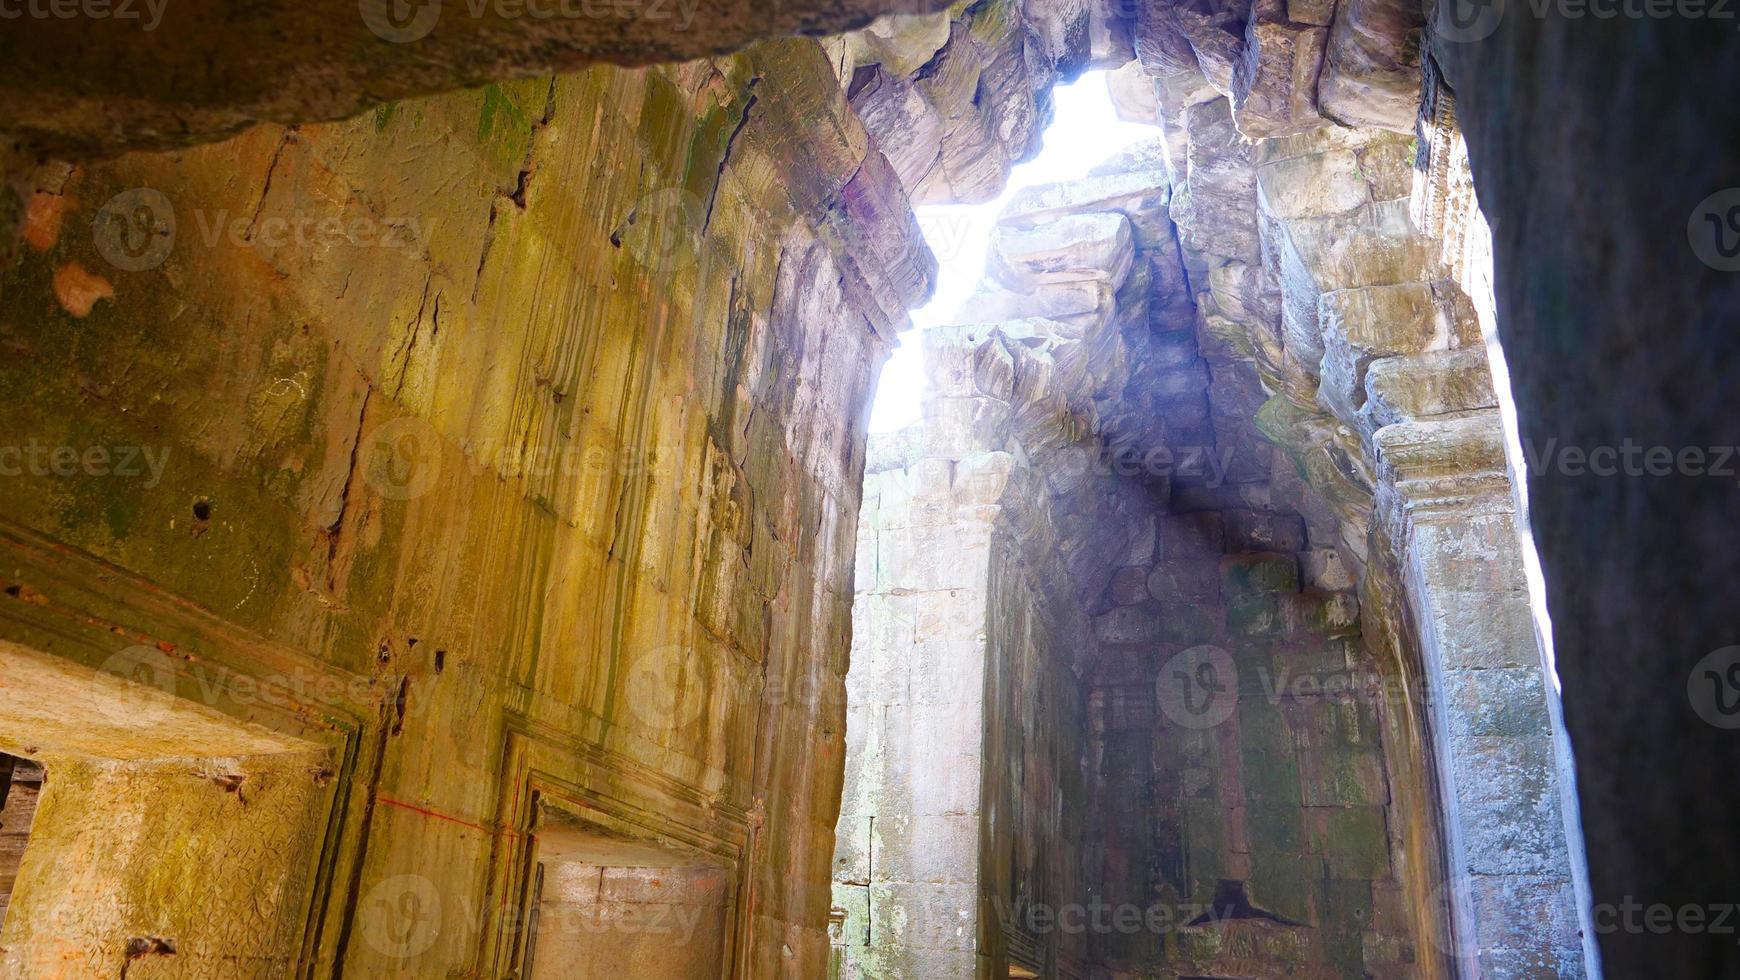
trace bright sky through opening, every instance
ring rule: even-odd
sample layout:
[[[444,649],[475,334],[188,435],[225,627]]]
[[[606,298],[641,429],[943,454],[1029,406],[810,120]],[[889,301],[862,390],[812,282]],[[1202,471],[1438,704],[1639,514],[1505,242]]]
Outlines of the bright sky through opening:
[[[1021,188],[1083,177],[1090,168],[1134,143],[1160,135],[1156,126],[1119,121],[1110,100],[1104,72],[1089,72],[1072,85],[1054,87],[1054,123],[1043,132],[1041,151],[1030,161],[1015,167],[1002,196],[984,204],[917,207],[920,226],[939,264],[937,289],[930,303],[912,312],[914,329],[905,333],[881,375],[869,427],[872,432],[892,431],[917,422],[920,416],[923,380],[919,332],[931,326],[956,322],[958,309],[975,290],[983,274],[989,236],[997,216],[1009,198]]]

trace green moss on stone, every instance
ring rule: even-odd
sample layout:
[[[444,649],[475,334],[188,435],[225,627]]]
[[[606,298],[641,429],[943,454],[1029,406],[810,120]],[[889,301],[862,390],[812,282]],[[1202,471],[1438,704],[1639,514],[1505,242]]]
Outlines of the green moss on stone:
[[[1234,637],[1261,637],[1278,635],[1284,628],[1284,619],[1279,602],[1274,595],[1252,595],[1234,599],[1228,605],[1226,615],[1227,632]]]
[[[1229,595],[1261,593],[1299,592],[1300,584],[1299,564],[1295,556],[1287,554],[1248,554],[1226,557],[1221,564],[1222,579]]]

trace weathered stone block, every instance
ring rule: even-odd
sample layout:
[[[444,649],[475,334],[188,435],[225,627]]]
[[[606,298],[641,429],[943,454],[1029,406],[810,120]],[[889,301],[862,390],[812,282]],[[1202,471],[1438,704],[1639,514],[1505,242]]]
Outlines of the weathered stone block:
[[[1496,407],[1497,403],[1484,347],[1471,347],[1373,360],[1368,364],[1365,380],[1367,426],[1373,431],[1387,425],[1448,413]]]
[[[1357,596],[1351,592],[1327,593],[1310,591],[1287,597],[1287,609],[1291,628],[1296,631],[1319,636],[1343,636],[1355,634],[1359,631],[1359,604]]]
[[[1298,515],[1237,509],[1224,512],[1227,551],[1236,552],[1296,552],[1304,550],[1306,543],[1305,523]]]
[[[1236,596],[1230,599],[1226,611],[1226,628],[1229,635],[1241,638],[1278,636],[1286,631],[1286,618],[1277,596],[1264,594]]]
[[[1227,845],[1222,811],[1217,801],[1191,801],[1182,806],[1185,855],[1190,876],[1206,879],[1214,879],[1223,876],[1227,852]]]
[[[1282,221],[1305,217],[1328,217],[1348,213],[1370,202],[1372,196],[1358,157],[1349,149],[1312,155],[1292,157],[1265,164],[1257,169],[1257,186],[1260,204],[1268,214]]]
[[[1206,559],[1168,561],[1158,566],[1147,576],[1146,587],[1150,596],[1162,602],[1212,603],[1219,601],[1221,579],[1218,561]]]
[[[1224,552],[1224,529],[1221,515],[1212,511],[1164,519],[1160,523],[1160,558],[1164,561],[1191,558],[1218,557]]]
[[[1452,736],[1547,736],[1551,727],[1542,672],[1539,667],[1524,667],[1470,670],[1445,670],[1442,674],[1448,710],[1449,729]]]
[[[992,232],[987,273],[1014,291],[1029,293],[1049,284],[1088,280],[1102,282],[1117,290],[1129,274],[1134,257],[1132,228],[1128,219],[1119,213],[1064,214],[1031,229],[999,224]]]
[[[1248,852],[1261,857],[1305,854],[1303,812],[1299,806],[1265,803],[1247,806],[1245,812],[1247,826],[1245,832],[1249,845]]]
[[[1569,875],[1561,828],[1552,743],[1547,737],[1468,736],[1447,738],[1455,796],[1453,813],[1468,826],[1480,829],[1465,841],[1467,872],[1478,875]]]
[[[999,215],[999,223],[1022,228],[1036,228],[1070,215],[1097,212],[1116,212],[1133,221],[1152,216],[1156,211],[1163,211],[1168,197],[1167,183],[1163,174],[1142,170],[1132,171],[1026,188],[1016,192]],[[1143,240],[1138,236],[1137,244],[1145,249],[1159,243]]]
[[[1329,33],[1326,27],[1289,22],[1283,0],[1257,0],[1246,28],[1243,51],[1233,70],[1232,89],[1234,117],[1242,134],[1253,139],[1283,136],[1325,124],[1316,107],[1316,78]]]
[[[1372,746],[1355,746],[1314,740],[1299,756],[1302,801],[1308,807],[1332,807],[1355,806],[1380,807],[1388,804],[1391,798],[1381,753]]]
[[[1516,593],[1526,590],[1516,526],[1510,513],[1469,515],[1461,521],[1417,521],[1409,552],[1420,565],[1419,573],[1433,587],[1428,591]]]
[[[1236,718],[1239,730],[1241,761],[1247,805],[1253,807],[1260,805],[1299,806],[1301,799],[1299,770],[1292,736],[1279,707],[1262,698],[1241,697]]]
[[[1106,74],[1106,81],[1111,100],[1119,118],[1125,121],[1156,125],[1158,121],[1159,106],[1155,78],[1147,74],[1142,63],[1132,61],[1122,67]]]
[[[1230,103],[1222,98],[1186,108],[1188,193],[1174,200],[1171,211],[1186,242],[1194,249],[1255,264],[1261,260],[1256,212],[1256,180],[1248,146],[1233,125]]]
[[[975,813],[911,814],[885,812],[876,820],[871,882],[952,883],[972,884],[978,880],[979,862],[979,815]]]
[[[1138,566],[1125,566],[1114,573],[1108,595],[1109,601],[1118,606],[1131,605],[1147,601],[1150,597],[1147,585],[1148,572],[1146,568]]]
[[[999,437],[1008,418],[1008,405],[992,398],[972,397],[968,398],[933,398],[926,403],[923,445],[926,456],[958,459],[978,451],[1001,448],[1002,442]]]
[[[869,938],[869,886],[844,883],[836,878],[832,892],[833,904],[845,910],[844,920],[829,938],[835,945],[863,947]]]
[[[1159,630],[1159,609],[1154,603],[1119,607],[1094,618],[1094,633],[1099,642],[1113,644],[1134,644],[1148,642],[1157,638]]]
[[[1300,589],[1299,561],[1293,554],[1248,553],[1224,557],[1220,562],[1223,590],[1229,596],[1245,596],[1262,593],[1295,593]]]
[[[976,944],[977,883],[877,882],[869,885],[872,947],[914,950],[939,950],[971,953]]]
[[[1389,842],[1382,806],[1345,806],[1319,810],[1326,822],[1326,836],[1321,846],[1330,877],[1339,878],[1374,879],[1386,877],[1390,872]]]
[[[1477,874],[1464,877],[1476,917],[1488,928],[1483,932],[1501,956],[1491,963],[1509,971],[1494,976],[1520,977],[1558,975],[1517,969],[1525,966],[1537,969],[1550,967],[1552,954],[1580,947],[1572,882],[1567,876],[1517,874],[1492,876]],[[1489,962],[1484,954],[1481,965],[1486,966]]]
[[[1219,636],[1221,625],[1217,610],[1211,606],[1183,602],[1173,602],[1165,605],[1157,623],[1155,638],[1168,644],[1191,645],[1209,642]]]
[[[1306,586],[1325,591],[1344,591],[1354,589],[1357,584],[1358,566],[1338,548],[1314,548],[1300,554]]]
[[[1246,893],[1252,904],[1295,922],[1304,923],[1319,921],[1313,914],[1314,882],[1320,877],[1319,860],[1306,857],[1297,852],[1266,851],[1252,853],[1250,878],[1246,883]],[[1304,950],[1297,950],[1291,959],[1299,963],[1308,953]]]
[[[1375,126],[1399,132],[1411,132],[1418,111],[1420,46],[1423,23],[1422,6],[1404,0],[1342,0],[1329,33],[1322,72],[1317,83],[1322,113],[1347,126]]]
[[[869,947],[848,947],[844,952],[840,980],[916,980],[933,977],[969,977],[974,975],[979,957],[972,951],[919,948],[879,942]]]
[[[1430,643],[1447,669],[1539,667],[1540,655],[1535,642],[1534,618],[1526,592],[1462,592],[1427,588],[1422,598],[1430,623]]]

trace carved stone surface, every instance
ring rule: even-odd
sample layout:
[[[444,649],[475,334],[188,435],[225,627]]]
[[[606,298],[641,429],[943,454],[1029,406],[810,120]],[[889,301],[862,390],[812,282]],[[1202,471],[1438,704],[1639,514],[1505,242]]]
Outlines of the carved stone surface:
[[[731,58],[643,70],[607,68],[392,104],[351,123],[263,128],[171,158],[140,154],[81,168],[31,200],[34,227],[21,260],[5,272],[5,424],[20,446],[149,447],[143,457],[7,476],[0,503],[8,550],[5,637],[67,651],[67,623],[106,622],[17,557],[19,527],[101,561],[100,592],[123,570],[151,586],[116,598],[90,666],[130,643],[159,642],[200,664],[214,644],[209,635],[156,631],[134,619],[146,599],[209,611],[240,639],[248,672],[281,672],[261,651],[277,645],[370,680],[362,759],[334,824],[342,854],[367,854],[271,916],[296,934],[311,924],[309,970],[359,976],[509,973],[517,933],[490,944],[492,860],[529,832],[512,810],[540,778],[621,806],[645,833],[689,845],[677,817],[717,821],[736,842],[731,950],[736,976],[821,976],[826,967],[827,870],[841,756],[852,549],[863,462],[861,418],[876,364],[935,269],[898,181],[852,113],[821,45],[804,39],[769,42]],[[528,776],[503,763],[509,728],[549,748]],[[59,283],[70,268],[109,286],[89,308],[71,309]],[[420,892],[438,894],[448,924],[422,943],[395,944],[431,911]],[[319,729],[336,709],[316,697],[296,725]],[[44,798],[44,819],[75,805],[70,773],[63,805]],[[270,854],[278,844],[263,837],[236,852]],[[225,706],[259,718],[259,699]],[[216,786],[211,807],[235,804]]]

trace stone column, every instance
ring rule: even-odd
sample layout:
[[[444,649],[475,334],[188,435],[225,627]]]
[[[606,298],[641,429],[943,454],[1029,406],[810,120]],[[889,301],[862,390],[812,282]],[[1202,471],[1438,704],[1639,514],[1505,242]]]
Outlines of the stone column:
[[[1513,498],[1506,474],[1501,424],[1496,410],[1386,426],[1374,438],[1381,466],[1378,506],[1399,548],[1409,610],[1419,635],[1442,800],[1449,872],[1439,892],[1449,931],[1437,939],[1439,953],[1455,960],[1459,973],[1471,977],[1586,977],[1563,792],[1570,778],[1554,735],[1551,681],[1534,625]]]
[[[909,432],[874,437],[861,514],[852,664],[848,675],[847,772],[836,841],[834,901],[846,914],[840,931],[842,977],[964,978],[979,975],[979,866],[989,558],[1000,498],[1011,464],[1007,453],[977,453],[958,460],[942,456],[904,457],[901,437]]]

